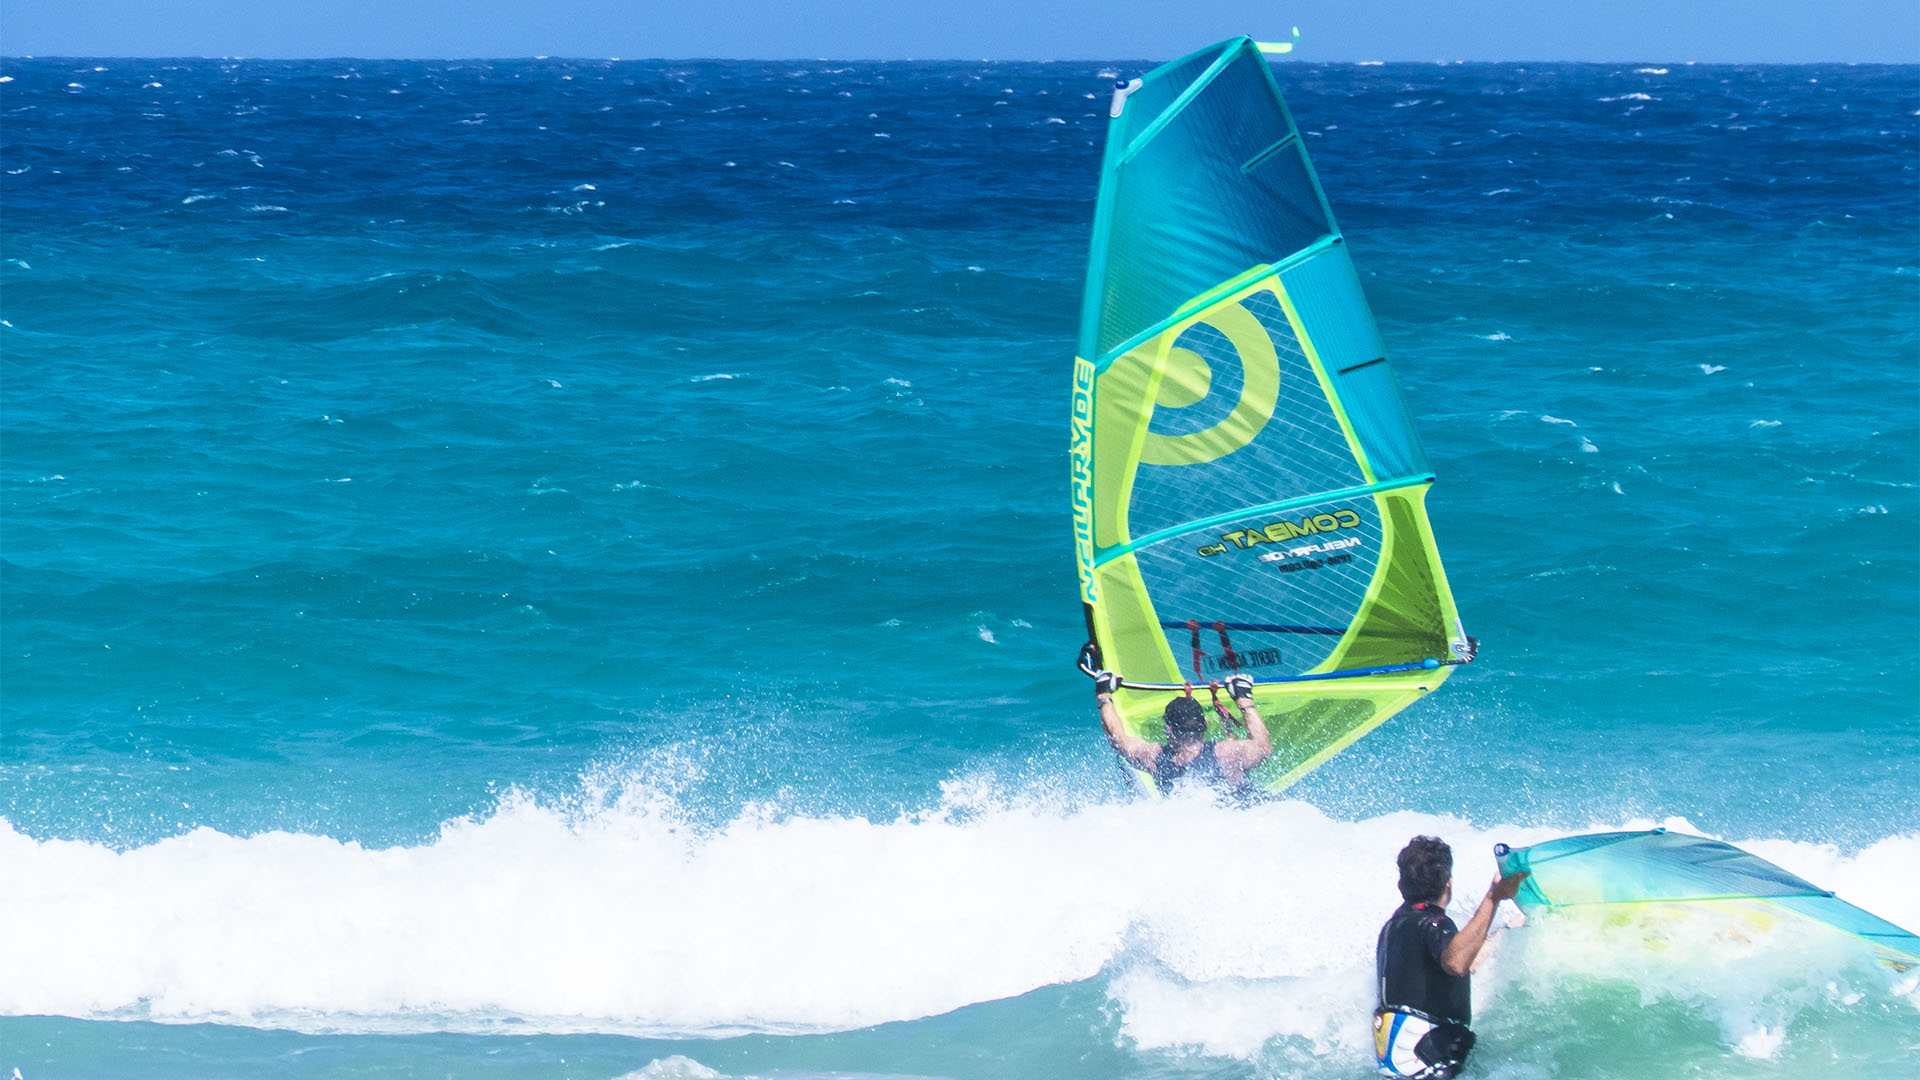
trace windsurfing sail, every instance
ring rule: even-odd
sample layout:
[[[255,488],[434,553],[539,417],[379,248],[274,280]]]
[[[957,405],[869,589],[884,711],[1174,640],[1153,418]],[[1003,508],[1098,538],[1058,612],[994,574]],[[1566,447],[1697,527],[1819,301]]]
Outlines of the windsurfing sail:
[[[1516,898],[1524,912],[1608,906],[1758,902],[1835,928],[1868,941],[1880,961],[1901,972],[1920,963],[1920,938],[1754,855],[1720,841],[1658,829],[1572,836],[1522,848],[1495,847],[1501,875],[1529,871]]]
[[[1433,480],[1349,255],[1272,73],[1255,42],[1245,36],[1216,44],[1118,86],[1112,99],[1073,383],[1071,457],[1076,559],[1089,636],[1080,666],[1113,670],[1125,681],[1115,700],[1131,733],[1159,741],[1166,700],[1241,673],[1251,676],[1276,749],[1252,777],[1269,790],[1284,788],[1441,682],[1472,656],[1431,533],[1423,500]]]

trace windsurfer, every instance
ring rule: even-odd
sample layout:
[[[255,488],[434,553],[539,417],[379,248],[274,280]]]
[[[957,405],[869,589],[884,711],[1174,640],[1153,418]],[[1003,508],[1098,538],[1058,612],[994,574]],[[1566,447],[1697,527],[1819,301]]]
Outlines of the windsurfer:
[[[1178,777],[1195,777],[1213,780],[1233,789],[1249,786],[1248,771],[1272,752],[1271,738],[1252,696],[1253,679],[1237,673],[1225,682],[1228,695],[1240,712],[1248,737],[1236,738],[1229,729],[1219,741],[1206,740],[1207,720],[1202,706],[1190,693],[1173,698],[1165,708],[1166,743],[1161,744],[1128,733],[1113,697],[1122,684],[1120,678],[1110,671],[1095,672],[1095,688],[1103,725],[1111,745],[1130,762],[1153,777],[1160,790],[1167,791]]]
[[[1436,837],[1415,836],[1398,855],[1399,889],[1404,901],[1382,928],[1377,944],[1376,967],[1378,998],[1374,1018],[1376,1060],[1381,1076],[1417,1080],[1446,1080],[1457,1075],[1476,1038],[1471,1030],[1471,972],[1485,945],[1499,900],[1514,898],[1527,872],[1496,878],[1464,927],[1457,927],[1444,909],[1451,898],[1453,861],[1450,846]]]

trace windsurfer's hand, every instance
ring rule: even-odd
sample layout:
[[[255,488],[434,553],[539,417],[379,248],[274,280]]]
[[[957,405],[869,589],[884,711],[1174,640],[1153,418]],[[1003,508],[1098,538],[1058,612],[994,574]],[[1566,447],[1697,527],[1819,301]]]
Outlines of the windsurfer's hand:
[[[1227,680],[1226,685],[1231,700],[1237,702],[1244,698],[1251,698],[1254,682],[1250,677],[1243,674],[1235,674]]]
[[[1121,678],[1115,673],[1108,671],[1100,671],[1095,673],[1094,679],[1096,692],[1096,696],[1114,694],[1121,687]]]
[[[1524,871],[1505,877],[1496,876],[1489,890],[1488,896],[1495,901],[1506,900],[1511,900],[1516,896],[1522,882],[1531,875],[1529,871]]]

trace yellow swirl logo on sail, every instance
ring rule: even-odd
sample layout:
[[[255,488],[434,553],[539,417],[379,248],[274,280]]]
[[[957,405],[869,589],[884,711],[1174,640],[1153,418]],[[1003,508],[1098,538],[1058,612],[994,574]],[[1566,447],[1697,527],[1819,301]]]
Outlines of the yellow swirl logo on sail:
[[[1193,325],[1203,322],[1225,336],[1237,352],[1243,373],[1240,398],[1221,421],[1201,431],[1178,435],[1145,432],[1140,458],[1144,465],[1191,465],[1214,461],[1249,445],[1271,419],[1278,399],[1280,380],[1279,360],[1272,339],[1260,321],[1239,302],[1227,302],[1208,312],[1204,317],[1169,330],[1159,341],[1168,345]],[[1182,408],[1202,401],[1210,394],[1214,380],[1207,361],[1195,351],[1168,346],[1155,399],[1156,407]]]

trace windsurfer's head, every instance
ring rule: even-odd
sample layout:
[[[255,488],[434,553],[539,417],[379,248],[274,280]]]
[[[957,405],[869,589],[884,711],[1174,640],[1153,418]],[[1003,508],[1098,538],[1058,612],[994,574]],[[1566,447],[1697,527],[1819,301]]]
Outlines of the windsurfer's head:
[[[1442,900],[1451,880],[1453,860],[1449,845],[1434,836],[1414,836],[1398,856],[1399,878],[1398,887],[1403,899],[1411,903],[1436,903]]]
[[[1183,745],[1204,739],[1206,727],[1205,714],[1199,702],[1188,696],[1183,695],[1174,698],[1167,704],[1164,715],[1168,746]]]

